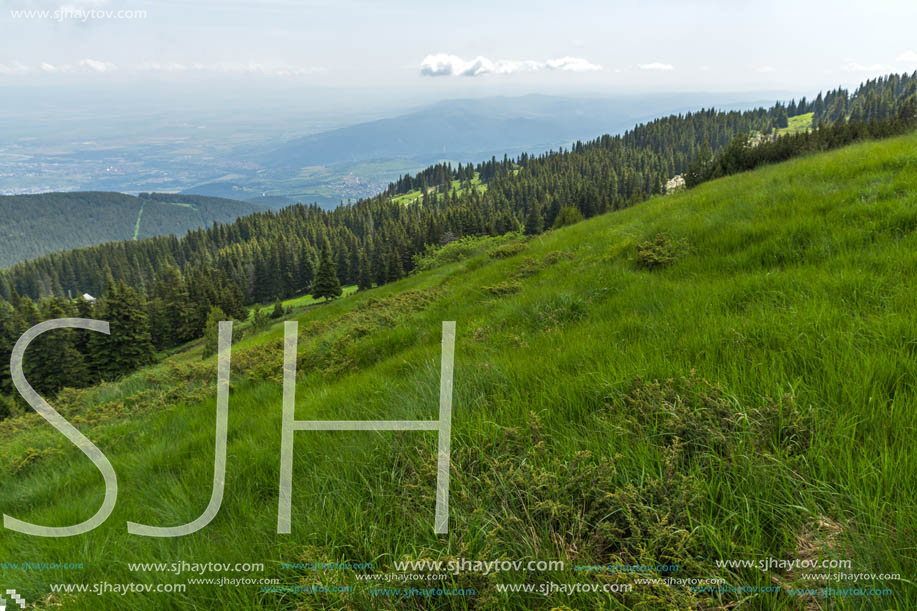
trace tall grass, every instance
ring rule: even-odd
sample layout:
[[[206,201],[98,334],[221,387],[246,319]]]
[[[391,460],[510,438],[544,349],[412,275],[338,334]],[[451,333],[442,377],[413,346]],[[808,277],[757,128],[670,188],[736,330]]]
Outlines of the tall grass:
[[[56,405],[109,456],[119,476],[119,503],[105,525],[81,537],[45,540],[4,530],[0,544],[5,561],[84,562],[83,570],[33,572],[3,571],[3,583],[36,600],[70,609],[257,608],[397,609],[673,608],[917,608],[917,470],[915,388],[917,357],[917,234],[917,136],[910,135],[763,168],[554,231],[491,255],[484,249],[396,283],[301,312],[297,419],[434,419],[438,410],[440,321],[457,320],[450,527],[448,536],[433,535],[436,438],[430,432],[296,432],[292,534],[276,535],[281,420],[282,326],[278,324],[234,347],[225,499],[217,518],[203,531],[178,539],[152,539],[127,535],[126,520],[168,527],[193,520],[207,507],[212,477],[216,362],[178,357],[110,386],[64,393]],[[3,513],[38,524],[64,525],[86,520],[102,502],[102,477],[80,453],[33,414],[1,425]],[[723,578],[731,585],[816,587],[795,572],[716,568],[715,559],[769,559],[850,558],[856,573],[899,573],[902,579],[866,583],[867,587],[889,587],[892,595],[820,599],[785,594],[694,593],[683,587],[636,585],[628,594],[501,595],[496,583],[633,582],[635,576],[574,573],[573,564],[679,564],[675,577]],[[331,561],[372,562],[377,573],[391,571],[395,559],[560,559],[568,562],[565,572],[467,574],[410,586],[475,588],[475,597],[377,598],[349,571],[283,570],[280,562]],[[129,571],[127,562],[265,562],[265,573],[204,576],[277,578],[285,585],[351,585],[349,594],[276,594],[248,586],[193,586],[182,595],[48,596],[48,583],[185,583],[189,575]],[[638,247],[662,234],[686,246],[675,260],[648,270],[637,261]]]

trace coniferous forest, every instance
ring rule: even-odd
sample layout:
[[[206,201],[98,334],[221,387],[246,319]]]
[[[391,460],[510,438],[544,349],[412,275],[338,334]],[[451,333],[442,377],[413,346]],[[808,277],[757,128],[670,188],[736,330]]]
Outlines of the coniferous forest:
[[[0,196],[0,268],[53,252],[113,241],[118,241],[172,234],[183,234],[191,229],[209,226],[213,223],[227,223],[263,208],[249,203],[230,199],[182,194],[142,193],[137,197],[121,193],[92,191],[64,193],[56,192],[31,195]]]
[[[917,107],[917,72],[868,80],[851,93],[841,88],[816,97],[742,112],[709,109],[657,119],[616,136],[607,135],[557,151],[457,165],[437,164],[413,176],[405,175],[377,196],[331,210],[302,204],[238,218],[234,222],[196,229],[179,238],[174,235],[108,243],[43,256],[0,271],[0,359],[7,360],[17,337],[40,320],[76,316],[111,321],[112,337],[71,330],[43,337],[31,348],[25,366],[40,393],[110,380],[150,362],[155,352],[203,337],[215,311],[234,319],[248,319],[247,305],[266,303],[308,292],[328,300],[340,294],[340,285],[358,285],[362,290],[396,280],[413,271],[415,258],[430,246],[468,235],[536,234],[557,225],[623,208],[664,191],[667,180],[684,173],[688,185],[811,151],[829,149],[860,139],[890,135],[911,128]],[[814,131],[777,136],[790,117],[811,113]],[[13,392],[7,372],[0,374],[0,410],[7,414]],[[416,201],[405,205],[396,196],[417,191]]]

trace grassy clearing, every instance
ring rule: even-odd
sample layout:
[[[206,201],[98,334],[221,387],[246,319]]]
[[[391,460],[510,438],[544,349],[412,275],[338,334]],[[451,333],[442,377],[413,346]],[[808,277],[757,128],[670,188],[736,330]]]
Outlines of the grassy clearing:
[[[54,596],[67,609],[246,608],[325,609],[679,609],[916,608],[917,418],[914,373],[917,368],[917,284],[917,134],[762,168],[518,242],[467,250],[457,259],[398,282],[299,312],[298,419],[430,419],[437,414],[441,320],[457,320],[450,535],[433,535],[436,437],[428,432],[296,432],[292,535],[276,535],[281,418],[282,325],[245,339],[234,347],[225,498],[219,516],[203,531],[175,540],[128,536],[125,520],[167,526],[194,520],[206,506],[212,481],[215,361],[172,359],[111,385],[64,393],[53,403],[109,456],[119,476],[119,504],[105,525],[80,538],[42,539],[5,531],[0,550],[9,561],[84,562],[82,571],[3,572],[3,580],[31,600],[48,599],[48,583],[186,583],[189,576],[129,570],[127,562],[264,562],[264,572],[205,576],[278,578],[283,585],[348,585],[356,590],[346,594],[279,594],[258,587],[189,585],[184,595]],[[37,524],[66,525],[87,519],[102,502],[101,476],[88,461],[36,415],[0,423],[5,513]],[[637,577],[722,578],[730,585],[818,587],[795,571],[716,568],[715,560],[851,559],[851,573],[899,573],[903,578],[857,585],[891,588],[891,595],[823,599],[786,594],[695,593],[684,587],[637,584],[628,594],[502,594],[497,583],[633,582]],[[280,562],[373,562],[375,573],[390,572],[396,559],[566,560],[565,571],[455,575],[410,586],[475,588],[476,597],[375,598],[353,572],[282,569]],[[679,564],[678,573],[598,575],[574,572],[574,564]],[[637,259],[649,247],[653,266]]]
[[[806,113],[788,118],[788,126],[785,128],[779,128],[776,130],[778,135],[793,134],[801,132],[809,131],[812,127],[814,113]]]
[[[292,314],[307,307],[322,303],[323,300],[314,298],[310,293],[285,300],[282,303],[285,310]],[[342,297],[346,297],[355,293],[357,290],[357,285],[350,285],[342,287]],[[262,304],[262,308],[268,309],[268,314],[273,307],[273,303]],[[249,319],[250,321],[254,307],[249,309]]]
[[[393,197],[391,201],[406,205],[414,203],[422,199],[422,192],[418,189]],[[481,193],[485,192],[488,185],[481,182],[479,173],[475,173],[475,177],[471,181],[472,188]],[[462,186],[462,181],[453,179],[450,191],[455,190],[458,195],[462,195],[469,190]],[[431,192],[438,190],[435,187],[429,187],[426,191]]]

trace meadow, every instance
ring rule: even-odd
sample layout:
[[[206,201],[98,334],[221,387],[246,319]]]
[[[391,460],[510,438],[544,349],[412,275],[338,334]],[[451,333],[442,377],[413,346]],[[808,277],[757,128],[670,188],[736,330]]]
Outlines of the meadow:
[[[788,126],[784,128],[778,128],[776,131],[778,135],[793,134],[805,131],[812,129],[813,118],[814,114],[810,112],[789,117],[788,122]]]
[[[804,158],[711,182],[530,238],[483,240],[456,259],[396,282],[289,315],[300,322],[296,419],[435,420],[438,408],[441,322],[456,321],[449,534],[433,534],[437,438],[432,432],[301,431],[295,434],[291,535],[276,534],[280,456],[283,342],[280,323],[233,346],[225,495],[218,515],[206,529],[182,538],[158,539],[128,535],[125,521],[168,527],[193,521],[207,506],[213,478],[216,361],[199,359],[199,346],[116,382],[84,390],[65,390],[51,403],[109,457],[119,478],[118,504],[105,525],[77,538],[44,539],[4,530],[0,552],[9,562],[81,562],[84,568],[24,571],[0,567],[4,588],[15,588],[38,608],[93,609],[712,609],[917,609],[917,422],[915,372],[917,361],[917,133]],[[91,462],[35,414],[1,422],[3,513],[40,525],[68,525],[91,517],[103,500],[102,478]],[[458,574],[410,583],[411,587],[473,588],[475,595],[427,598],[373,593],[380,585],[357,578],[357,573],[392,573],[395,561],[460,559],[563,560],[563,570]],[[804,571],[718,566],[716,561],[852,561],[847,573],[898,574],[855,584],[888,594],[821,597],[795,588],[855,587],[850,583],[803,579]],[[50,594],[50,583],[187,584],[183,594]],[[131,569],[128,563],[264,563],[263,571],[196,575]],[[503,585],[549,583],[631,584],[631,592],[554,594],[500,592]],[[261,585],[188,584],[189,578],[269,578],[286,587],[352,588],[345,592],[270,592]],[[695,591],[683,585],[638,583],[649,578],[722,579],[724,584],[780,591]],[[669,571],[599,573],[576,570],[577,565],[678,565]],[[309,562],[373,563],[370,571],[310,570]]]

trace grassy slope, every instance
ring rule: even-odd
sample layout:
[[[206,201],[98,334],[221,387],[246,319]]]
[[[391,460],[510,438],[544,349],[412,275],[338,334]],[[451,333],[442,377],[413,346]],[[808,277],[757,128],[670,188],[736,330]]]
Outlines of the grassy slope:
[[[217,574],[210,577],[278,577],[287,585],[357,583],[350,573],[282,570],[278,562],[331,561],[371,562],[387,573],[394,558],[563,559],[572,562],[679,563],[678,577],[724,577],[729,585],[793,584],[792,574],[714,568],[713,559],[813,558],[817,554],[854,561],[850,572],[900,573],[905,580],[885,582],[894,595],[812,601],[782,594],[700,596],[676,587],[638,585],[623,599],[608,595],[502,596],[493,583],[629,581],[630,575],[538,574],[459,575],[449,585],[478,589],[476,598],[399,599],[366,594],[262,594],[257,586],[190,586],[185,595],[113,595],[66,599],[66,609],[254,608],[551,608],[685,608],[744,600],[747,608],[790,608],[809,603],[836,608],[917,608],[915,411],[917,216],[917,135],[861,145],[717,181],[537,237],[513,258],[496,258],[483,254],[299,314],[301,330],[297,418],[433,419],[437,411],[440,322],[457,320],[451,520],[449,537],[433,535],[435,434],[418,432],[296,432],[292,535],[275,535],[281,415],[281,324],[234,347],[226,492],[221,512],[206,529],[185,538],[156,540],[127,535],[125,521],[171,526],[197,518],[209,499],[213,463],[214,363],[167,362],[117,383],[60,397],[55,404],[109,456],[119,476],[119,504],[105,525],[80,537],[52,541],[4,531],[0,546],[4,560],[84,562],[84,571],[3,572],[2,580],[34,601],[54,582],[185,583],[188,576],[128,571],[127,561],[265,562],[264,574]],[[77,450],[34,416],[1,424],[3,513],[40,524],[65,525],[88,518],[102,502],[101,476]],[[690,254],[669,269],[649,273],[634,266],[635,245],[661,231],[689,240]]]

